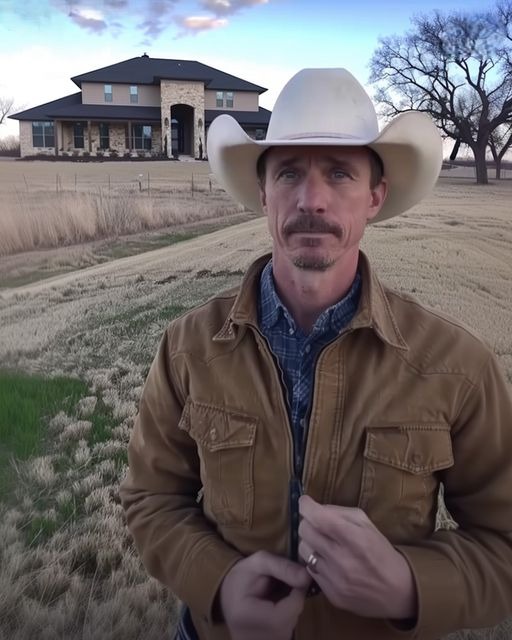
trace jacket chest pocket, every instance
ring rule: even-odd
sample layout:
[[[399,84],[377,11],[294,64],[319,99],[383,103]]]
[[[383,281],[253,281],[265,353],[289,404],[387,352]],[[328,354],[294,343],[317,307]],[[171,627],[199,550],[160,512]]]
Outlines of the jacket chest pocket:
[[[227,527],[240,527],[247,528],[251,527],[254,498],[254,452],[258,418],[211,405],[187,401],[179,425],[183,429],[196,441],[199,457],[205,514],[217,524]]]
[[[443,424],[416,424],[393,427],[367,427],[364,454],[362,480],[358,506],[365,511],[377,527],[386,535],[395,541],[405,540],[416,532],[433,528],[437,509],[437,500],[440,481],[437,472],[452,466],[454,462],[449,425]]]

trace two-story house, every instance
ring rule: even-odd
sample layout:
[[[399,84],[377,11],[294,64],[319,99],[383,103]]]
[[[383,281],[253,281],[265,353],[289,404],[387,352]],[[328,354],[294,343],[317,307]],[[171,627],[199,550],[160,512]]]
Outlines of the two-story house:
[[[271,112],[259,106],[259,95],[267,89],[195,61],[151,58],[144,55],[73,77],[72,81],[80,88],[79,92],[12,115],[20,124],[21,157],[37,154],[74,155],[110,154],[117,155],[162,155],[166,157],[187,156],[197,158],[206,153],[206,139],[208,127],[214,118],[222,113],[230,113],[250,136],[262,139],[266,132]]]

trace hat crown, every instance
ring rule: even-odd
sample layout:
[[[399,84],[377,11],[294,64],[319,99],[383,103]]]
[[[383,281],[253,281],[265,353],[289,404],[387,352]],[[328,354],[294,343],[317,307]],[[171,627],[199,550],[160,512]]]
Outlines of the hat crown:
[[[277,99],[271,116],[267,133],[267,140],[296,140],[312,138],[327,138],[354,139],[354,144],[365,144],[376,139],[379,134],[377,116],[372,102],[362,86],[351,73],[341,68],[328,68],[326,69],[303,69],[291,78],[282,90]]]

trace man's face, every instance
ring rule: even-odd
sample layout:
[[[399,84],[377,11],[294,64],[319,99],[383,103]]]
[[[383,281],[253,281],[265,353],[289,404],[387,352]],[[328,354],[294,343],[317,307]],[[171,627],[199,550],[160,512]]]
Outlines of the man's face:
[[[274,260],[285,259],[302,269],[325,271],[334,265],[344,254],[357,253],[367,222],[377,214],[383,204],[386,193],[385,180],[374,188],[370,187],[371,167],[368,149],[361,147],[301,147],[275,147],[266,152],[265,179],[260,188],[263,209],[268,217],[269,229],[273,239]]]

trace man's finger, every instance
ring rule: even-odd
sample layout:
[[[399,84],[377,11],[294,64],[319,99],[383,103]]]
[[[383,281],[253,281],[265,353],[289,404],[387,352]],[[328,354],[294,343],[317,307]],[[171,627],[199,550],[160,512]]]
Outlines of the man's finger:
[[[311,580],[306,570],[298,563],[282,557],[274,555],[264,551],[259,551],[251,556],[251,571],[257,574],[272,577],[283,582],[293,588],[302,589],[307,589]]]
[[[344,540],[336,540],[326,535],[316,527],[312,526],[310,522],[303,520],[300,525],[298,531],[300,542],[304,544],[302,545],[303,553],[302,558],[306,563],[311,552],[326,559],[328,561],[336,556],[345,545],[343,544]],[[299,553],[301,548],[299,544]]]
[[[302,589],[293,588],[288,596],[284,598],[275,604],[275,610],[279,617],[286,620],[298,618],[303,609],[307,591]],[[311,583],[311,578],[308,577]]]
[[[334,540],[338,540],[342,537],[351,537],[355,535],[359,535],[361,528],[374,528],[374,526],[363,511],[357,508],[352,508],[333,505],[322,505],[313,500],[310,496],[302,496],[299,500],[299,512],[303,519],[307,521],[314,527]]]

